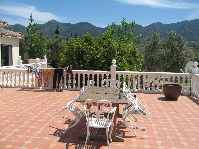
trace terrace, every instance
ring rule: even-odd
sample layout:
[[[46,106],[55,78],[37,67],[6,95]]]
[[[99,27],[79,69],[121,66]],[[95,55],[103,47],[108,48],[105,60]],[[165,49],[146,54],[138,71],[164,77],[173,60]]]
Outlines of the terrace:
[[[99,71],[73,70],[73,74],[64,73],[64,76],[62,92],[57,92],[43,86],[38,87],[37,80],[34,73],[30,73],[23,69],[0,69],[0,84],[4,87],[0,91],[1,95],[0,102],[1,102],[0,115],[1,120],[0,131],[0,148],[36,148],[40,149],[45,148],[81,148],[85,141],[78,139],[78,135],[86,131],[85,122],[83,118],[74,128],[69,129],[65,135],[60,135],[63,131],[63,129],[68,127],[68,123],[74,118],[67,110],[57,116],[50,118],[49,117],[57,112],[56,110],[61,108],[78,95],[79,91],[82,87],[87,85],[91,79],[95,86],[100,86],[101,79],[108,78],[118,79],[121,82],[125,81],[127,85],[131,90],[143,104],[149,107],[152,114],[150,118],[154,123],[149,122],[140,116],[136,114],[138,129],[136,129],[137,137],[133,137],[130,129],[124,127],[120,118],[118,118],[117,125],[117,133],[124,137],[124,142],[114,142],[110,143],[110,148],[124,148],[128,147],[137,149],[140,148],[186,148],[190,149],[199,148],[199,98],[199,74],[186,73],[140,72],[134,72],[116,71],[116,66],[114,62],[110,71]],[[177,101],[170,100],[166,100],[162,93],[163,83],[177,83],[182,85],[182,93]],[[88,141],[89,148],[107,148],[106,141]],[[81,107],[81,103],[76,103]]]
[[[38,89],[29,90],[29,89],[23,91],[18,88],[3,88],[0,92],[1,96],[0,100],[1,104],[0,113],[1,120],[0,131],[0,148],[19,148],[24,149],[29,148],[31,149],[36,148],[41,149],[54,148],[58,149],[69,148],[81,148],[84,144],[85,140],[78,140],[78,135],[86,131],[85,121],[81,120],[79,124],[68,130],[66,134],[60,136],[62,129],[67,128],[70,120],[74,118],[68,110],[65,111],[55,117],[49,118],[49,116],[56,113],[56,110],[66,105],[66,103],[76,97],[79,91],[73,91],[65,90],[62,92],[54,92]],[[124,142],[114,142],[110,143],[110,147],[119,149],[130,148],[134,149],[149,148],[153,149],[157,148],[172,149],[181,148],[194,149],[199,148],[199,99],[189,96],[181,95],[177,101],[169,101],[165,99],[163,94],[134,93],[141,102],[150,108],[152,114],[150,118],[154,123],[149,122],[139,115],[135,115],[138,120],[136,122],[139,128],[136,129],[137,137],[133,137],[133,132],[129,129],[124,127],[121,119],[118,119],[117,124],[117,132],[124,137]],[[106,141],[98,141],[89,141],[88,145],[90,148],[103,149],[107,148]]]

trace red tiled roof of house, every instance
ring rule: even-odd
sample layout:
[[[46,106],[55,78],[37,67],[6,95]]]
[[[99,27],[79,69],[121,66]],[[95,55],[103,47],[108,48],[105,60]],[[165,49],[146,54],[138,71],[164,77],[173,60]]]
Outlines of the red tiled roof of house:
[[[1,20],[0,20],[0,26],[5,26],[9,24],[5,21]]]
[[[1,27],[0,28],[0,33],[1,37],[5,36],[10,37],[23,37],[23,33],[19,32],[15,32],[5,29]],[[0,26],[7,26],[8,24],[6,21],[0,20]]]
[[[23,37],[23,33],[19,32],[14,32],[9,30],[3,29],[5,28],[0,28],[0,32],[1,36],[5,36],[16,37]]]

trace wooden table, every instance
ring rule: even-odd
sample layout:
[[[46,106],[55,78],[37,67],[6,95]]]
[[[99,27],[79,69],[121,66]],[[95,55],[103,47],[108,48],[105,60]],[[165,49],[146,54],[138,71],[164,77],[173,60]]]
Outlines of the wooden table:
[[[80,93],[76,101],[79,102],[84,102],[88,99],[99,100],[108,100],[112,102],[113,107],[117,107],[117,110],[115,114],[114,121],[114,125],[112,133],[112,141],[117,142],[123,142],[124,140],[124,139],[116,135],[116,129],[117,121],[117,117],[121,117],[121,115],[119,112],[119,105],[122,104],[128,104],[128,100],[127,98],[120,88],[114,87],[101,87],[91,86],[89,87],[85,87]],[[90,135],[90,139],[106,140],[106,135],[101,135],[103,134],[96,135],[95,133],[95,136]],[[86,135],[85,134],[79,137],[81,139],[85,139]]]

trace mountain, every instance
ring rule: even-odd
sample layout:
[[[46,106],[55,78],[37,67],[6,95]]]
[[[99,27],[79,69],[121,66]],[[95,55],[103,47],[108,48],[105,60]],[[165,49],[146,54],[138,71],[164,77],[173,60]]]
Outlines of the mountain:
[[[142,39],[144,39],[148,37],[148,33],[151,31],[159,31],[160,35],[163,37],[167,37],[169,32],[173,30],[174,30],[182,36],[184,36],[185,37],[187,41],[199,41],[199,19],[194,19],[196,20],[184,21],[175,23],[167,24],[163,24],[160,22],[154,23],[149,25],[142,28],[143,29],[142,36],[143,34]],[[138,33],[142,31],[138,29],[137,30],[135,26],[135,33]]]
[[[160,22],[153,23],[149,25],[144,27],[138,24],[135,24],[134,33],[138,35],[142,34],[141,40],[142,40],[146,39],[149,35],[150,31],[159,31],[160,35],[163,37],[167,37],[167,33],[173,30],[174,30],[181,35],[185,37],[187,41],[199,41],[199,19],[194,19],[196,20],[185,21],[174,23],[168,24],[164,24]],[[55,33],[57,26],[59,30],[61,35],[66,39],[70,37],[81,36],[86,33],[89,32],[95,37],[99,36],[99,34],[101,34],[107,30],[107,28],[96,27],[90,23],[86,22],[80,22],[75,24],[67,23],[61,23],[55,20],[50,20],[52,21],[49,21],[44,24],[37,24],[42,27],[43,27],[43,33],[49,37],[47,38],[51,38]],[[19,24],[14,24],[16,25],[10,25],[10,27],[13,31],[18,32],[22,32],[26,34],[27,33],[26,28],[26,27]]]

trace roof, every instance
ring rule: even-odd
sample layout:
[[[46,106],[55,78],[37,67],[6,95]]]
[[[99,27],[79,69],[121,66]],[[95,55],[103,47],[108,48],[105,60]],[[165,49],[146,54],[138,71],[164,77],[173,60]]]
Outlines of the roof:
[[[0,20],[0,26],[7,26],[8,24],[6,21]]]
[[[7,26],[8,24],[6,21],[0,20],[0,33],[1,37],[5,37],[3,36],[8,37],[23,37],[23,33],[21,32],[14,32],[1,27],[2,26]]]
[[[4,36],[9,37],[23,37],[23,33],[21,32],[14,32],[0,27],[0,32],[2,38]]]

